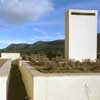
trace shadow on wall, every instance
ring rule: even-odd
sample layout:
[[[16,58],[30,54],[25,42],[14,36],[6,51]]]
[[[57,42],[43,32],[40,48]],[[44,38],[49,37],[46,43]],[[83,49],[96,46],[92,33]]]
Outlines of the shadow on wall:
[[[9,78],[8,87],[7,96],[7,100],[28,100],[26,91],[24,85],[23,80],[22,82],[21,74],[19,70],[17,65],[12,65],[12,66]]]

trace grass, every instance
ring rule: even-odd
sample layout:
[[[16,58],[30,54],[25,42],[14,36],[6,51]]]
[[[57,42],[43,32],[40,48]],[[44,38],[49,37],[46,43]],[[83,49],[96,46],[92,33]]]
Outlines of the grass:
[[[40,61],[34,62],[36,61],[31,61],[31,65],[37,69],[35,70],[37,70],[43,73],[100,73],[100,60],[98,60],[95,62],[91,62],[90,60],[86,60],[83,62],[75,61],[77,62],[73,61],[65,61],[67,60],[60,61],[54,60],[52,61],[47,61],[49,62],[44,61]]]

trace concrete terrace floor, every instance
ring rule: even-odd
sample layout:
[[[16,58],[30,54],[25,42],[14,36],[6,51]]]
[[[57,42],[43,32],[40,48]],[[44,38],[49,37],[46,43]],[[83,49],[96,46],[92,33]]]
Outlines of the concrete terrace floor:
[[[24,84],[22,80],[20,70],[19,72],[18,66],[13,66],[12,64],[12,66],[9,78],[8,91],[7,100],[29,100],[27,98],[27,94],[25,89]]]
[[[1,59],[0,60],[0,67],[8,60]]]

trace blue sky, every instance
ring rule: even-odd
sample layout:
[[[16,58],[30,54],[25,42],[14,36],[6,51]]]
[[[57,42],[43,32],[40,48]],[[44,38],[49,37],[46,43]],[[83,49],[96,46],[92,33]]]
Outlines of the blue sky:
[[[60,39],[64,39],[64,14],[65,10],[72,9],[96,9],[100,14],[100,0],[0,0],[0,48],[4,48],[10,44],[13,43],[33,43],[37,41],[48,41]],[[99,13],[98,20],[98,32],[100,32],[100,15]]]

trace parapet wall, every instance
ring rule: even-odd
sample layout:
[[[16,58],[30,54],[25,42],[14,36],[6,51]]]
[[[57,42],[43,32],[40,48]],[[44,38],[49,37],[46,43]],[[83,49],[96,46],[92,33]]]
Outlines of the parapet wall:
[[[77,74],[79,73],[73,74],[75,73],[59,74],[44,74],[37,71],[31,66],[24,62],[23,61],[20,67],[20,72],[21,70],[23,80],[29,97],[31,97],[30,100],[100,100],[100,74],[98,73],[93,73],[89,74],[87,73],[83,73]]]
[[[8,60],[4,63],[6,64],[3,64],[0,68],[0,100],[7,100],[7,90],[9,82],[9,78],[11,66],[11,62],[12,61]]]
[[[21,66],[20,64],[19,68],[22,76],[22,79],[24,83],[25,87],[27,91],[28,96],[30,99],[28,100],[33,100],[34,96],[34,92],[33,94],[34,88],[34,78],[33,71],[34,71],[35,74],[35,70],[32,70],[33,68],[28,64],[26,62],[20,61]],[[36,73],[37,73],[37,72],[36,71]]]
[[[20,53],[1,53],[1,58],[4,59],[11,59],[12,60],[21,59],[21,57]]]

